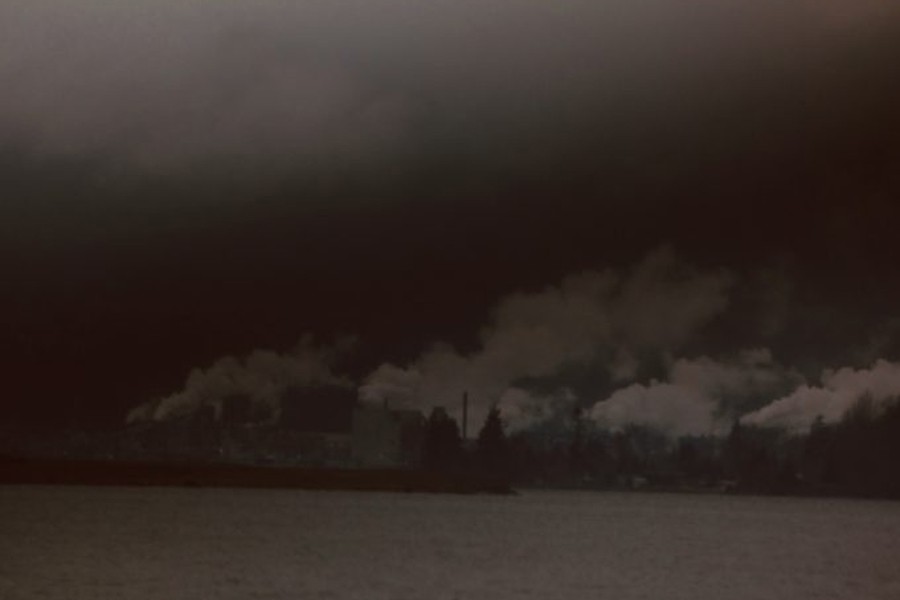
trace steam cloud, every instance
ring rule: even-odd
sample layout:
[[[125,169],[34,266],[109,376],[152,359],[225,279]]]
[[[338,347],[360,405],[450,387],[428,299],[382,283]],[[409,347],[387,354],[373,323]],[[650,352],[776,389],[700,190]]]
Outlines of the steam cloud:
[[[670,361],[667,381],[653,381],[649,384],[636,383],[616,391],[606,400],[596,403],[587,414],[594,421],[605,428],[616,429],[632,424],[649,426],[672,435],[712,435],[724,433],[735,419],[728,409],[742,399],[758,397],[771,397],[772,393],[801,381],[801,375],[776,364],[768,348],[744,351],[737,359],[728,361],[715,360],[708,357]]]
[[[825,423],[837,422],[862,396],[869,396],[878,404],[900,395],[900,364],[879,359],[869,368],[824,370],[820,385],[809,385],[799,371],[776,361],[768,348],[749,349],[726,357],[678,357],[707,324],[727,310],[736,275],[726,270],[701,270],[682,261],[669,248],[661,248],[627,271],[590,271],[566,277],[561,283],[538,292],[512,294],[497,302],[491,324],[481,331],[479,350],[466,354],[438,342],[408,366],[384,363],[368,375],[357,389],[361,401],[424,410],[442,405],[459,419],[462,392],[469,392],[471,423],[478,425],[493,405],[498,407],[510,433],[569,415],[575,407],[586,408],[585,417],[600,427],[615,430],[631,425],[644,425],[672,435],[723,435],[738,418],[742,423],[804,432],[820,416]],[[256,413],[277,420],[286,388],[325,385],[354,389],[358,383],[334,373],[334,363],[353,343],[352,338],[318,348],[307,335],[293,351],[283,354],[258,349],[242,360],[227,356],[207,368],[192,370],[182,391],[141,404],[128,414],[127,423],[167,420],[211,405],[220,415],[224,398],[238,394],[248,397]],[[570,387],[564,371],[574,366],[604,372],[610,391],[592,405]],[[664,363],[663,377],[639,381],[647,358]]]
[[[481,349],[465,356],[444,343],[435,345],[412,364],[404,368],[386,363],[369,375],[359,390],[363,401],[383,401],[426,409],[441,405],[456,413],[463,390],[470,392],[472,422],[481,421],[490,407],[497,403],[513,429],[541,414],[537,407],[554,405],[570,394],[561,390],[548,398],[523,389],[517,383],[520,379],[555,376],[565,366],[601,362],[619,380],[633,376],[633,352],[676,349],[725,308],[734,276],[725,270],[701,271],[680,261],[669,249],[656,251],[622,277],[613,271],[587,272],[567,277],[560,285],[535,293],[516,293],[501,300],[495,309],[493,323],[481,332]]]
[[[684,346],[700,333],[706,324],[727,310],[736,275],[724,270],[700,270],[679,260],[669,249],[661,248],[623,275],[611,270],[570,275],[558,285],[535,293],[516,293],[501,300],[494,310],[493,323],[482,331],[480,349],[467,355],[439,342],[407,367],[384,363],[368,376],[360,387],[361,400],[427,409],[443,405],[458,417],[462,391],[469,391],[471,420],[478,423],[493,404],[499,407],[510,432],[520,430],[568,413],[586,402],[568,386],[561,372],[572,365],[605,370],[613,390],[588,408],[585,416],[599,426],[614,430],[630,425],[645,425],[672,435],[722,435],[739,419],[747,424],[805,430],[820,414],[826,422],[835,422],[864,394],[880,402],[900,394],[900,365],[879,359],[870,369],[842,368],[823,372],[821,387],[810,386],[798,369],[777,362],[768,348],[749,349],[726,357],[678,357]],[[665,377],[648,381],[636,380],[647,357],[657,357],[665,363]],[[551,390],[529,387],[528,380],[557,377],[558,384]]]
[[[248,396],[255,411],[274,419],[279,416],[281,408],[280,402],[284,391],[290,387],[325,385],[353,388],[354,383],[333,373],[333,362],[353,344],[353,339],[343,339],[330,346],[315,347],[310,336],[304,336],[293,351],[283,354],[265,350],[255,350],[243,360],[228,356],[220,359],[207,369],[195,369],[189,375],[183,389],[171,395],[144,403],[131,410],[125,420],[130,424],[145,421],[160,421],[193,413],[203,406],[213,406],[217,415],[221,414],[223,398],[238,394]]]
[[[821,386],[802,385],[788,395],[776,400],[760,409],[744,416],[741,421],[746,424],[777,427],[798,431],[807,430],[817,418],[821,418],[824,423],[838,422],[861,397],[868,396],[878,405],[890,399],[900,396],[900,364],[878,359],[869,369],[855,369],[846,367],[835,370],[827,369],[821,374]]]

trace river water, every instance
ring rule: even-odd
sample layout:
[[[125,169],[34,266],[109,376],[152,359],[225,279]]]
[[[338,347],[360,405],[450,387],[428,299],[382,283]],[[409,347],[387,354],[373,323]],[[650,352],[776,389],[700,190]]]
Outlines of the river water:
[[[274,599],[584,599],[900,599],[900,503],[865,501],[717,496],[534,491],[511,497],[214,489],[41,487],[0,486],[0,599]]]

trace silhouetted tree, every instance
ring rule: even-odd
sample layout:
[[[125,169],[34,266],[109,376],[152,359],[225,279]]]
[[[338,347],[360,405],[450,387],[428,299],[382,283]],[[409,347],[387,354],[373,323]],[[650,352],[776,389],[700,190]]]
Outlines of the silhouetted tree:
[[[735,479],[740,477],[747,459],[746,457],[747,451],[744,431],[739,421],[736,419],[725,442],[723,455],[725,471],[727,476]]]
[[[675,442],[660,432],[645,427],[629,426],[620,431],[610,432],[597,427],[573,428],[568,414],[558,422],[516,432],[507,441],[497,412],[489,414],[478,440],[478,454],[487,457],[498,440],[505,440],[510,475],[520,483],[568,487],[576,482],[598,487],[624,485],[639,475],[653,484],[681,483],[694,486],[713,486],[725,479],[734,480],[737,492],[788,494],[792,493],[858,495],[900,498],[900,471],[892,458],[900,455],[900,399],[876,402],[864,396],[838,423],[827,423],[818,418],[807,435],[735,422],[728,437],[705,436],[681,438]],[[580,460],[584,469],[575,470]]]
[[[571,443],[569,450],[569,456],[570,468],[573,474],[579,477],[583,475],[586,467],[585,454],[585,443],[583,411],[580,406],[575,406],[572,412],[573,427],[573,431]]]
[[[686,477],[695,477],[699,471],[699,463],[697,450],[694,441],[687,437],[683,437],[678,441],[676,463],[678,468]]]
[[[461,458],[461,439],[459,429],[455,420],[450,417],[442,407],[435,407],[428,418],[425,433],[423,458],[425,467],[438,470],[447,470],[459,467]]]
[[[804,442],[801,457],[801,474],[807,485],[820,489],[829,486],[833,486],[836,482],[835,440],[834,427],[825,425],[821,414],[812,425],[809,433]]]
[[[639,461],[630,430],[623,430],[615,433],[612,440],[612,447],[615,463],[615,473],[620,477],[633,475],[639,470]]]
[[[854,495],[900,497],[900,474],[893,459],[900,448],[900,404],[897,399],[882,402],[877,406],[871,396],[863,395],[834,428],[834,476],[837,491]]]
[[[481,468],[496,474],[501,474],[505,472],[507,467],[507,442],[498,408],[494,407],[489,412],[477,438],[477,455]]]

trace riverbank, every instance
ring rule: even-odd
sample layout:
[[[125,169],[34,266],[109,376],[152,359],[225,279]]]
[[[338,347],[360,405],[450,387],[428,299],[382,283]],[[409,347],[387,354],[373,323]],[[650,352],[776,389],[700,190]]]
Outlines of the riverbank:
[[[134,486],[229,487],[412,492],[437,493],[479,493],[510,494],[512,490],[508,482],[475,474],[445,473],[420,470],[394,469],[359,469],[264,466],[218,463],[195,463],[44,459],[1,459],[0,464],[0,484]]]

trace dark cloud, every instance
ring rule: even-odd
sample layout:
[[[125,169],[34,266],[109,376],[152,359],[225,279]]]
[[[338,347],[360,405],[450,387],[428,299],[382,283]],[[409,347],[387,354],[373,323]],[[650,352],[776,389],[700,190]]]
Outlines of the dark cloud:
[[[608,142],[630,144],[606,152],[639,151],[637,168],[669,170],[665,164],[646,164],[646,158],[664,159],[671,148],[655,148],[657,139],[671,133],[677,142],[696,124],[706,128],[730,121],[697,151],[742,152],[718,136],[742,136],[746,145],[765,144],[817,124],[824,134],[847,126],[845,110],[869,109],[879,90],[839,90],[891,67],[890,56],[865,56],[894,50],[871,41],[879,32],[871,11],[848,2],[764,2],[747,5],[699,0],[681,6],[662,0],[646,3],[572,1],[554,7],[535,1],[512,3],[431,2],[427,7],[405,2],[335,5],[264,2],[248,7],[238,2],[132,3],[126,6],[92,3],[11,2],[3,8],[4,58],[0,73],[9,90],[0,104],[0,125],[39,154],[58,156],[96,156],[153,172],[219,166],[263,173],[359,167],[359,162],[410,159],[410,151],[461,152],[467,159],[517,171],[528,163],[559,160],[559,150],[601,150]],[[792,150],[782,142],[767,149],[774,154]],[[886,79],[880,88],[897,88]]]
[[[765,347],[809,377],[845,362],[847,348],[870,361],[891,353],[877,333],[900,299],[900,285],[889,274],[899,258],[893,224],[900,220],[900,143],[899,15],[890,2],[841,0],[776,2],[539,2],[259,2],[59,2],[11,0],[0,6],[0,269],[0,351],[12,375],[6,396],[16,419],[47,419],[39,401],[59,405],[60,421],[115,422],[138,401],[173,393],[191,368],[262,347],[286,353],[304,331],[328,340],[339,332],[361,335],[358,378],[385,361],[412,365],[430,341],[446,340],[460,357],[477,356],[486,340],[477,333],[499,298],[529,297],[577,272],[627,271],[651,250],[668,243],[681,258],[670,277],[725,270],[741,277],[729,294],[729,308],[687,341],[679,333],[693,322],[666,319],[665,293],[638,286],[616,319],[635,338],[604,360],[623,383],[632,373],[666,375],[667,364],[641,354],[659,337],[693,357]],[[678,306],[708,297],[703,289],[686,291]],[[544,376],[521,369],[500,379]]]

